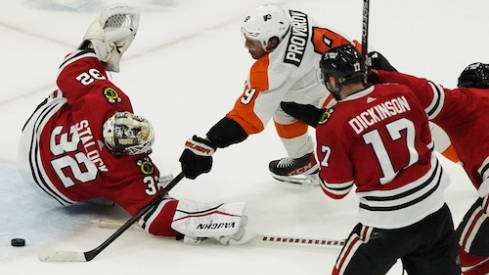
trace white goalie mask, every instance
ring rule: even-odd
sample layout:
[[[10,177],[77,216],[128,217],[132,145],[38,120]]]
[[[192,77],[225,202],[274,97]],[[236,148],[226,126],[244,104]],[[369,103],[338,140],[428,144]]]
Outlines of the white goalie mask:
[[[106,146],[110,149],[113,154],[118,155],[126,155],[149,154],[152,150],[151,146],[153,145],[155,136],[152,126],[146,118],[131,113],[126,111],[127,112],[117,112],[104,123],[103,128],[103,135]]]
[[[291,20],[285,10],[279,6],[271,4],[267,4],[258,7],[246,15],[242,25],[241,30],[245,37],[252,40],[260,41],[262,48],[266,51],[270,38],[277,37],[280,43],[289,31],[291,24]]]
[[[104,64],[106,71],[120,72],[119,64],[123,53],[126,51],[133,41],[138,30],[140,15],[138,12],[124,4],[118,4],[108,8],[93,21],[86,33],[83,39],[90,41],[95,52],[98,57]]]

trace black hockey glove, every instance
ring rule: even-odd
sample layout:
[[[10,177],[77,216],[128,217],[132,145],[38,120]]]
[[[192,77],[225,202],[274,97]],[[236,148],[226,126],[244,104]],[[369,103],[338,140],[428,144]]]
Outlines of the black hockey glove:
[[[368,53],[366,59],[366,65],[368,70],[382,70],[392,72],[398,72],[381,53],[374,51]]]
[[[286,113],[295,118],[315,128],[318,124],[318,123],[322,118],[326,110],[317,108],[315,106],[308,104],[301,104],[294,102],[281,102],[281,107]]]
[[[182,154],[179,160],[181,163],[182,170],[186,177],[190,179],[194,179],[203,173],[207,173],[211,170],[212,164],[212,154],[215,152],[216,148],[211,142],[199,137],[195,135],[190,139],[185,142],[185,149]]]

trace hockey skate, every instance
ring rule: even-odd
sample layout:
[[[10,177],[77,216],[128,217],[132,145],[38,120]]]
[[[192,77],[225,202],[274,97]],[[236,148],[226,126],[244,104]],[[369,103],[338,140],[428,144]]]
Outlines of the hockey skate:
[[[319,171],[319,166],[313,153],[309,153],[299,158],[292,158],[288,157],[277,160],[272,161],[269,165],[269,169],[273,178],[279,181],[296,184],[319,185],[318,175]]]

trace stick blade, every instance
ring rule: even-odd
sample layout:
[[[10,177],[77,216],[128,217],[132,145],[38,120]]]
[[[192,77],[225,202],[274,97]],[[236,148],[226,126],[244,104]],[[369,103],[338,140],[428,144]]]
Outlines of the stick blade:
[[[50,251],[45,251],[39,254],[38,257],[39,260],[45,262],[86,262],[87,260],[83,252],[72,252],[68,251],[52,250],[48,250]]]

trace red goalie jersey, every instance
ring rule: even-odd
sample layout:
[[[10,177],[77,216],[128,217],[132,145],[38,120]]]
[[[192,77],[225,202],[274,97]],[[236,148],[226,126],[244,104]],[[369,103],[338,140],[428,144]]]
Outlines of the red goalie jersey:
[[[102,130],[104,122],[116,112],[128,111],[132,113],[132,107],[129,98],[109,80],[103,65],[92,51],[77,51],[67,56],[60,68],[57,83],[59,89],[40,105],[31,117],[25,127],[22,142],[29,158],[24,165],[30,169],[33,179],[44,191],[63,205],[67,205],[96,198],[104,198],[119,204],[132,215],[146,205],[150,203],[160,188],[160,172],[147,154],[116,156],[105,146]],[[156,209],[140,220],[140,225],[153,235],[175,236],[179,234],[170,227],[177,203],[173,198],[166,197]]]
[[[375,85],[348,96],[329,109],[317,127],[317,150],[318,158],[321,162],[320,183],[323,190],[328,196],[338,199],[347,195],[354,185],[357,187],[356,192],[360,199],[360,222],[367,226],[389,229],[405,227],[419,221],[440,208],[444,203],[443,190],[449,183],[435,155],[431,152],[433,145],[429,128],[424,111],[413,93],[407,87],[398,85]]]

